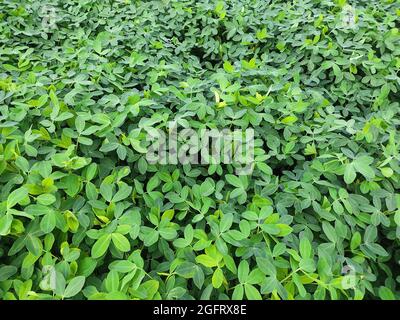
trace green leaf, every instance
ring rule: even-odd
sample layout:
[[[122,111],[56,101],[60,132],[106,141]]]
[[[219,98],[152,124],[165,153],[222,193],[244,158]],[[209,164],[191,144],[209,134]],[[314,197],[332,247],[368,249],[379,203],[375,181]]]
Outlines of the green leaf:
[[[233,219],[233,215],[229,214],[225,214],[221,219],[220,226],[220,232],[224,232],[228,230],[229,230],[232,225]]]
[[[110,184],[106,182],[102,181],[104,182],[100,185],[100,193],[104,199],[110,202],[112,201],[113,191],[112,186],[113,188],[112,184]]]
[[[214,288],[218,288],[222,285],[224,278],[224,276],[222,270],[219,268],[217,268],[214,272],[212,278],[212,284]]]
[[[114,196],[112,199],[112,202],[118,202],[125,199],[130,196],[131,193],[133,188],[124,183],[121,183],[118,191]]]
[[[28,190],[24,187],[20,187],[9,194],[7,198],[7,208],[11,208],[15,206],[16,204],[25,199],[28,195]]]
[[[111,241],[111,234],[104,234],[97,240],[92,248],[91,253],[92,257],[96,259],[104,255],[106,252],[108,248]]]
[[[50,205],[56,201],[56,199],[54,195],[50,194],[42,194],[37,197],[37,202],[42,205],[46,205],[46,206]]]
[[[237,177],[231,174],[227,174],[225,177],[228,182],[229,183],[234,186],[238,188],[243,188],[243,185],[240,179]]]
[[[344,182],[345,180],[346,184],[350,184],[355,180],[356,176],[355,169],[353,165],[354,164],[346,164],[344,174]]]
[[[262,226],[261,224],[261,229],[265,232],[269,234],[276,235],[278,235],[281,231],[281,230],[277,225],[273,224],[263,224]]]
[[[352,237],[351,240],[350,246],[351,250],[354,250],[358,248],[361,243],[361,234],[359,232],[355,232]]]
[[[293,228],[285,224],[281,224],[277,223],[279,224],[274,225],[279,228],[280,231],[279,232],[277,235],[277,236],[284,237],[292,233],[293,229]]]
[[[238,268],[238,279],[240,283],[245,283],[247,279],[249,272],[249,265],[247,261],[246,260],[242,260],[239,265]]]
[[[167,240],[172,240],[176,238],[177,234],[176,230],[172,227],[163,227],[159,229],[159,233],[161,237]]]
[[[369,165],[372,164],[374,159],[372,157],[368,156],[362,156],[357,158],[353,161],[353,163],[354,169],[361,173],[364,177],[368,179],[372,179],[375,177],[375,173],[373,169]]]
[[[396,299],[393,293],[389,288],[381,286],[378,293],[380,298],[383,300],[396,300]]]
[[[43,217],[40,223],[40,228],[45,234],[52,232],[56,225],[56,217],[54,213],[50,212]]]
[[[374,254],[385,257],[389,255],[389,253],[380,245],[376,243],[365,243],[364,246],[374,253]]]
[[[323,230],[328,239],[332,242],[335,243],[337,242],[337,237],[335,229],[329,223],[325,222],[323,222],[322,225]]]
[[[63,294],[64,298],[69,298],[74,296],[81,292],[85,282],[85,277],[83,276],[78,276],[74,278],[68,283],[68,284]]]
[[[7,280],[15,274],[16,274],[18,270],[17,267],[13,266],[4,266],[0,267],[0,282],[6,281]]]
[[[299,267],[306,272],[311,273],[315,270],[315,264],[313,259],[311,258],[304,258],[300,260]]]
[[[0,218],[0,235],[3,236],[7,235],[9,232],[13,219],[12,215],[11,214],[7,214],[1,217]]]
[[[223,65],[224,70],[229,73],[235,72],[234,71],[235,69],[234,68],[230,62],[229,61],[225,61]]]
[[[365,230],[364,238],[364,242],[367,243],[373,243],[377,237],[377,228],[375,226],[371,225],[369,225]]]
[[[121,273],[127,273],[132,271],[136,269],[136,265],[132,262],[127,260],[122,260],[120,261],[115,261],[110,264],[109,267],[110,270],[114,270]]]
[[[149,231],[145,234],[143,238],[144,240],[144,245],[147,246],[147,247],[152,245],[158,241],[159,237],[159,233],[157,230],[151,229],[149,227]]]
[[[400,227],[400,210],[396,211],[396,212],[394,216],[394,220],[398,227],[399,225]]]
[[[393,174],[394,173],[392,169],[389,167],[385,167],[380,169],[383,176],[387,178],[390,178]]]
[[[175,272],[179,275],[187,279],[193,278],[195,274],[196,270],[196,265],[190,262],[183,262],[182,264],[178,265]]]
[[[254,286],[249,284],[245,284],[244,287],[244,289],[247,299],[252,300],[262,300],[262,298],[259,292]]]
[[[299,247],[300,251],[300,255],[304,258],[311,258],[312,256],[312,247],[310,242],[308,238],[303,236],[300,240],[300,245]]]
[[[262,40],[267,37],[267,32],[266,28],[264,28],[256,32],[256,36],[258,40]]]
[[[40,256],[42,252],[43,248],[43,246],[41,240],[37,237],[30,234],[29,234],[26,239],[26,246],[30,253],[35,256]]]
[[[74,174],[70,174],[64,178],[63,177],[63,181],[65,185],[65,191],[70,197],[74,197],[80,190],[81,184],[81,180],[79,176]]]
[[[243,285],[238,285],[236,286],[235,286],[232,296],[232,300],[242,300],[243,298],[244,293],[244,289]]]
[[[200,255],[199,255],[195,258],[196,262],[201,264],[207,267],[214,267],[218,265],[218,261],[217,261],[211,257],[207,255],[203,254],[202,254]]]
[[[112,241],[116,248],[123,252],[127,252],[130,251],[130,245],[129,241],[124,235],[117,233],[113,233],[112,236]]]

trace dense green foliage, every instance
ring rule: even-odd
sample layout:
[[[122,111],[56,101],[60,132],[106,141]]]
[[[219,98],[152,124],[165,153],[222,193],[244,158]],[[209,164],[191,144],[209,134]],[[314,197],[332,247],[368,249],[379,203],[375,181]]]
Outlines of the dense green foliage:
[[[63,0],[46,3],[38,0],[0,0],[0,299],[346,299],[400,299],[400,196],[399,135],[400,5],[398,0],[354,1],[352,12],[344,1],[316,0],[282,1],[257,0],[207,1],[185,0],[141,1]],[[181,125],[197,128],[255,128],[255,170],[248,176],[236,176],[233,165],[149,165],[145,157],[147,147],[145,126],[166,130],[166,122],[178,118]]]

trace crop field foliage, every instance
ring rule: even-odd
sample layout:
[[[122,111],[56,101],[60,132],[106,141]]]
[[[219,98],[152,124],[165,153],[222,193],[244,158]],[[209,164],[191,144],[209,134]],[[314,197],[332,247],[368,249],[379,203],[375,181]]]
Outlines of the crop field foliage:
[[[131,1],[70,0],[56,1],[0,0],[0,299],[256,299],[271,300],[400,299],[400,105],[400,2],[396,0],[349,1],[341,0],[315,0],[281,1],[265,0],[199,1],[189,0]],[[226,162],[150,162],[147,156],[155,142],[148,139],[153,130],[168,133],[171,120],[179,129],[254,131],[254,148],[247,173],[237,169],[244,163]],[[185,145],[185,137],[179,136],[177,146]]]

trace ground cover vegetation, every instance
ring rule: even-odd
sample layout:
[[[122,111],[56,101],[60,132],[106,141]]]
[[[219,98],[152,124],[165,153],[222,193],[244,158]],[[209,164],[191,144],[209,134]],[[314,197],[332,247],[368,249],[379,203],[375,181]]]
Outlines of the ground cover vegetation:
[[[400,3],[395,0],[366,1],[322,0],[278,1],[263,0],[199,1],[190,0],[138,1],[65,0],[59,1],[0,0],[0,299],[400,299],[400,198],[399,135]],[[167,122],[175,119],[181,127],[255,129],[255,153],[252,174],[236,175],[235,164],[151,164],[146,161],[148,128],[167,130]]]

